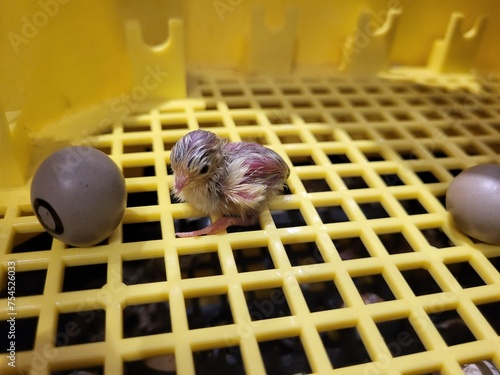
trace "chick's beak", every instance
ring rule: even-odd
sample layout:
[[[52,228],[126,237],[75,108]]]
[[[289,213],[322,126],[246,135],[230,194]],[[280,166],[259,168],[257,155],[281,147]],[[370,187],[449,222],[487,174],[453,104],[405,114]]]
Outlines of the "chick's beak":
[[[188,177],[181,175],[175,175],[175,191],[177,194],[181,192],[182,190],[190,181]]]

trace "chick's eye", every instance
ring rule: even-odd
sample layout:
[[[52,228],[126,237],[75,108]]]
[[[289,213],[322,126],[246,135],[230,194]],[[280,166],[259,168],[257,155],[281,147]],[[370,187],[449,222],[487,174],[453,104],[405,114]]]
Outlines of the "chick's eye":
[[[199,172],[201,174],[205,174],[207,173],[209,169],[209,165],[208,164],[204,164],[201,168]]]

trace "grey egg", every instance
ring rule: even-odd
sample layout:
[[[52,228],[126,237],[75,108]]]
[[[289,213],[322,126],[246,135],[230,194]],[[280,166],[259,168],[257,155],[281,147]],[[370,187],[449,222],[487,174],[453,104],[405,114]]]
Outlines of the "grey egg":
[[[127,196],[123,174],[116,164],[103,152],[87,146],[70,146],[57,151],[44,160],[34,175],[31,186],[31,200],[36,216],[46,231],[56,238],[70,245],[82,247],[92,246],[106,239],[120,223],[124,214]]]
[[[456,227],[468,235],[476,239],[487,243],[500,244],[500,165],[485,164],[475,166],[467,169],[462,172],[451,182],[446,195],[446,206],[452,217]]]

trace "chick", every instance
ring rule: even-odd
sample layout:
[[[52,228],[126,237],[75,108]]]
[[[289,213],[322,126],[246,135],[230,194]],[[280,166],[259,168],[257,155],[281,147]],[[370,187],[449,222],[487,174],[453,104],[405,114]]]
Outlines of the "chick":
[[[200,213],[207,216],[212,215],[219,217],[214,223],[200,230],[176,233],[180,237],[189,237],[216,233],[234,225],[246,226],[254,224],[257,220],[260,212],[269,200],[281,192],[289,175],[290,169],[283,159],[275,152],[257,143],[243,142],[230,142],[209,131],[197,130],[189,133],[179,140],[172,149],[170,157],[171,165],[175,178],[173,193],[180,201],[188,202]]]

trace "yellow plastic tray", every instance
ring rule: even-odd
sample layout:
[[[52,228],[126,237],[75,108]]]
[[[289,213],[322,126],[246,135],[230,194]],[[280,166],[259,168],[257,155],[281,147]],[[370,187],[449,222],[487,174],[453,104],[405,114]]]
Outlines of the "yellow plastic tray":
[[[128,117],[84,141],[108,153],[124,171],[129,195],[149,191],[148,205],[127,208],[122,226],[103,245],[75,250],[45,236],[30,207],[27,189],[19,189],[0,205],[0,262],[4,281],[8,262],[16,262],[17,281],[36,270],[45,274],[45,284],[36,295],[17,297],[17,329],[32,340],[32,345],[17,354],[16,369],[9,367],[5,354],[0,357],[1,374],[16,374],[19,370],[34,374],[65,373],[61,371],[90,367],[109,374],[129,373],[137,361],[157,356],[180,374],[190,374],[215,353],[223,352],[234,360],[235,366],[215,361],[211,365],[215,373],[244,371],[250,374],[272,373],[277,360],[288,373],[385,374],[458,374],[462,364],[488,360],[500,368],[500,344],[498,320],[488,312],[500,307],[500,247],[477,243],[453,228],[443,203],[448,184],[459,171],[479,163],[497,162],[500,149],[500,98],[493,84],[485,88],[491,93],[480,95],[406,83],[338,78],[240,78],[218,79],[209,75],[197,77],[194,99],[170,102],[149,109],[138,106]],[[277,151],[292,166],[287,193],[275,199],[260,216],[259,225],[240,232],[185,239],[174,238],[175,227],[182,219],[197,218],[190,205],[173,202],[169,193],[173,178],[168,167],[171,146],[187,131],[203,127],[234,141],[247,140],[259,142]],[[162,333],[132,338],[124,319],[128,307],[142,305],[144,309],[164,302]],[[128,261],[155,259],[165,270],[162,281],[143,283],[124,280]],[[80,278],[105,278],[100,286],[80,286],[65,292],[68,275],[89,265],[101,265],[99,274],[74,273]],[[199,309],[226,306],[226,318],[221,321],[193,321],[192,314],[197,305]],[[270,348],[292,344],[296,368],[289,368]],[[72,342],[84,326],[104,328],[104,334],[86,342]],[[337,353],[343,340],[351,340],[358,353]],[[448,336],[453,324],[469,333],[458,339]],[[1,299],[0,315],[6,317],[6,299]],[[474,107],[463,105],[474,97]],[[424,291],[422,285],[435,285]],[[185,266],[193,261],[198,267]]]

